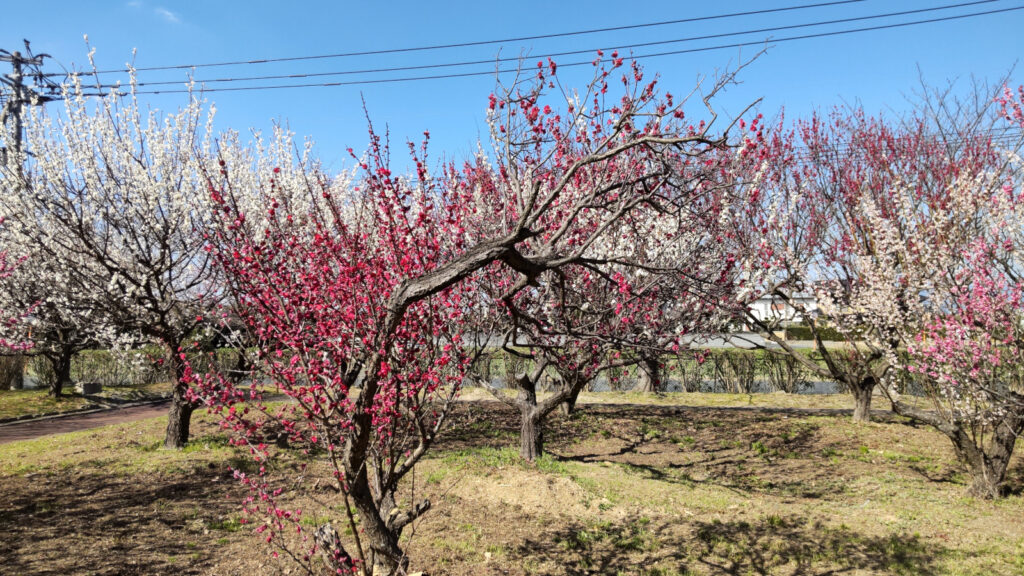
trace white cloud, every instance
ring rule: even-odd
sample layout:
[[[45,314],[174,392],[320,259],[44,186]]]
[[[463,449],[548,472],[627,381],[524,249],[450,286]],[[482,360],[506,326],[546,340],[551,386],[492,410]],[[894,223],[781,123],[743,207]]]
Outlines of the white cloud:
[[[158,7],[154,9],[155,13],[162,17],[167,22],[176,24],[181,22],[180,18],[173,12],[163,7]]]
[[[137,9],[142,7],[144,3],[138,0],[131,0],[126,3],[126,6],[132,8]]]

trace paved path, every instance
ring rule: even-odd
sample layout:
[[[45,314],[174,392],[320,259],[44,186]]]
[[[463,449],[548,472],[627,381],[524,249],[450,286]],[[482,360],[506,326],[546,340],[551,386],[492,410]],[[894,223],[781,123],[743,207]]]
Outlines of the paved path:
[[[75,414],[22,422],[16,422],[0,426],[0,444],[35,438],[48,435],[60,434],[159,416],[167,414],[169,400],[160,403],[81,414]]]

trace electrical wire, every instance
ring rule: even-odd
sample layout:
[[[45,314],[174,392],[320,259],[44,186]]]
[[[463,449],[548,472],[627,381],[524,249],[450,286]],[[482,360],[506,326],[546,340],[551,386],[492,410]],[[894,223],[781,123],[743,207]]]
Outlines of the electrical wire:
[[[993,2],[998,0],[980,0],[976,1],[919,9],[798,24],[761,28],[735,32],[731,32],[660,41],[655,41],[614,46],[600,47],[604,51],[622,50],[721,38],[845,23],[931,12],[978,5]],[[258,76],[197,79],[189,81],[201,84],[309,78],[408,71],[503,63],[521,61],[523,57],[501,57],[493,59],[455,62],[369,69]],[[529,55],[531,59],[536,58],[543,59],[596,53],[597,48]],[[180,80],[137,82],[137,87],[183,84]]]
[[[839,0],[819,3],[714,15],[592,29],[568,32],[532,35],[499,39],[410,47],[328,54],[219,62],[145,67],[134,68],[135,71],[149,71],[186,69],[301,61],[402,53],[490,45],[513,42],[567,37],[600,33],[706,21],[744,16],[757,15],[857,3],[863,2],[867,0]],[[127,69],[73,73],[79,75],[87,75],[129,72]]]
[[[1024,5],[1013,7],[913,21],[785,37],[678,50],[636,55],[629,55],[630,59],[636,60],[717,50],[829,37],[880,30],[893,29],[1017,11],[1024,9]],[[166,94],[204,92],[220,92],[319,87],[333,87],[447,79],[481,76],[491,76],[522,71],[519,67],[494,70],[432,75],[317,83],[309,83],[232,87],[217,87],[198,90],[188,88],[172,90],[137,90],[135,94]],[[599,58],[592,60],[557,64],[559,68],[574,67],[612,62],[610,58]],[[120,88],[120,85],[99,87]]]

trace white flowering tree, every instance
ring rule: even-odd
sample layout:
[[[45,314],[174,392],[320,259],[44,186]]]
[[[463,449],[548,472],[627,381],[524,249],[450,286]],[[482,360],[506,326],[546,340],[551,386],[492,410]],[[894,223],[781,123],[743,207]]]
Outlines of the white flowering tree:
[[[31,307],[12,306],[10,302],[4,302],[0,307],[0,351],[21,351],[28,347],[24,341],[2,336],[2,334],[13,330],[22,322],[24,314],[29,311]],[[0,281],[6,280],[17,268],[18,261],[10,255],[6,249],[0,248]],[[3,224],[3,219],[0,217],[0,228]]]
[[[61,286],[40,308],[40,319],[55,327],[66,321],[78,331],[76,337],[94,338],[111,346],[129,346],[145,340],[162,346],[176,380],[165,441],[167,447],[181,447],[187,442],[192,405],[185,397],[184,356],[222,292],[206,251],[203,231],[210,216],[207,178],[214,152],[211,116],[196,98],[174,113],[145,112],[134,97],[112,94],[96,101],[85,96],[79,84],[65,87],[63,108],[58,115],[34,108],[26,123],[26,157],[18,158],[9,153],[3,168],[4,212],[11,234],[38,262],[36,275],[26,275],[26,285]]]
[[[91,304],[81,286],[75,285],[75,279],[66,273],[66,269],[58,265],[42,251],[35,250],[36,246],[28,239],[9,227],[0,231],[9,245],[16,248],[8,253],[27,262],[0,278],[0,299],[6,308],[32,311],[21,322],[10,323],[0,328],[0,333],[10,339],[32,343],[32,347],[24,354],[44,357],[50,364],[52,372],[48,385],[50,395],[59,398],[67,386],[71,385],[71,361],[76,352],[98,345],[104,338],[96,330],[99,326],[90,312]]]

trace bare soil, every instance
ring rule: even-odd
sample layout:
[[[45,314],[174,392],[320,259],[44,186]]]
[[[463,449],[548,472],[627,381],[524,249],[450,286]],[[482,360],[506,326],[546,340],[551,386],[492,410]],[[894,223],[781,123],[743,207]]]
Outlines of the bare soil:
[[[407,486],[406,501],[428,497],[434,506],[404,539],[413,570],[435,575],[522,574],[766,575],[885,574],[1024,574],[1024,463],[1014,461],[1008,498],[994,502],[965,498],[964,476],[943,436],[890,417],[881,423],[854,425],[847,414],[789,407],[749,409],[632,404],[589,404],[574,418],[554,417],[547,429],[549,455],[531,466],[516,458],[516,414],[496,402],[464,402],[441,443]],[[227,468],[248,466],[208,417],[199,416],[191,446],[180,453],[160,450],[162,418],[0,446],[0,571],[4,574],[184,574],[237,575],[305,573],[255,536],[239,514],[239,502],[245,495]],[[304,530],[330,520],[341,526],[338,497],[317,483],[297,481],[322,472],[314,461],[302,472],[298,453],[275,471],[287,501],[304,510]]]

